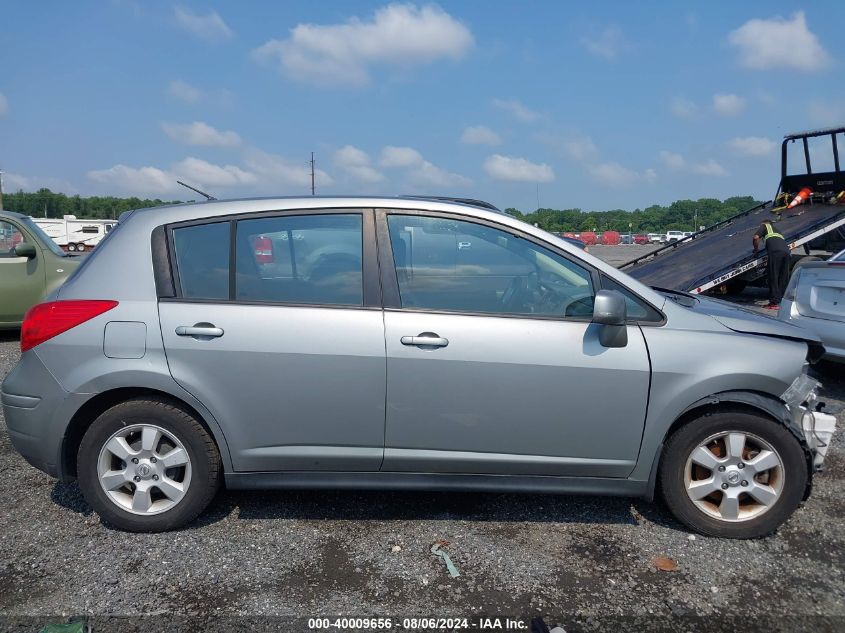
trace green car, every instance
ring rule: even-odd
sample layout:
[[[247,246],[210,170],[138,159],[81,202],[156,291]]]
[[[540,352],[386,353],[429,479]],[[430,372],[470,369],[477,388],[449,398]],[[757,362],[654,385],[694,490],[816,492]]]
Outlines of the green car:
[[[0,329],[12,329],[20,327],[25,312],[34,305],[42,301],[62,284],[67,277],[80,265],[82,258],[71,256],[63,251],[28,217],[18,213],[0,210]]]

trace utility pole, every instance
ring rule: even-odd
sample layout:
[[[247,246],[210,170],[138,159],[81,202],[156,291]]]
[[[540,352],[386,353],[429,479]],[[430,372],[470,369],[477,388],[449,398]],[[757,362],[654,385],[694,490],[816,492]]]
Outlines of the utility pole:
[[[314,152],[311,152],[311,158],[310,162],[311,170],[310,174],[311,176],[311,195],[314,196],[315,194],[315,165]]]
[[[4,173],[2,169],[0,169],[0,210],[3,210],[3,195],[2,182],[2,178]]]

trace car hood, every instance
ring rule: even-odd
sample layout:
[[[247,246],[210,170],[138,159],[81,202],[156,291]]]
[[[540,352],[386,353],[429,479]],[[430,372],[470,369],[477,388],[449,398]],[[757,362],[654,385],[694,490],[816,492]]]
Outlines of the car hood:
[[[696,296],[697,302],[695,306],[690,309],[696,312],[708,315],[729,329],[737,332],[806,341],[810,343],[820,343],[821,339],[813,332],[768,316],[760,314],[732,303],[708,297]]]

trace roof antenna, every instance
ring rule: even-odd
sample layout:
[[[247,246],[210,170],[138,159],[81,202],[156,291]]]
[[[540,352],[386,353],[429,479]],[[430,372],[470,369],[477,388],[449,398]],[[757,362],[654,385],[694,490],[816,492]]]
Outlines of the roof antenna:
[[[210,201],[217,200],[217,198],[185,183],[179,180],[175,181],[180,185],[181,185],[203,196]]]

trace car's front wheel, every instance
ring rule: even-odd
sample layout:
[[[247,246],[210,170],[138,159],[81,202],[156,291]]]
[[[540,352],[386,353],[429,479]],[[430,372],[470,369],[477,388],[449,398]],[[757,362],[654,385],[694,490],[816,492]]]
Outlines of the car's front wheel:
[[[77,464],[79,484],[87,501],[102,518],[116,527],[131,531],[156,532],[177,528],[196,518],[207,506],[218,490],[222,469],[216,445],[206,430],[193,416],[168,401],[151,398],[129,400],[112,407],[98,417],[84,435],[78,451]]]
[[[709,413],[686,424],[674,432],[664,446],[660,470],[660,487],[668,507],[677,518],[692,529],[707,535],[731,538],[754,538],[770,534],[791,516],[802,500],[809,475],[804,451],[795,436],[783,425],[763,416],[743,411],[718,411]]]

